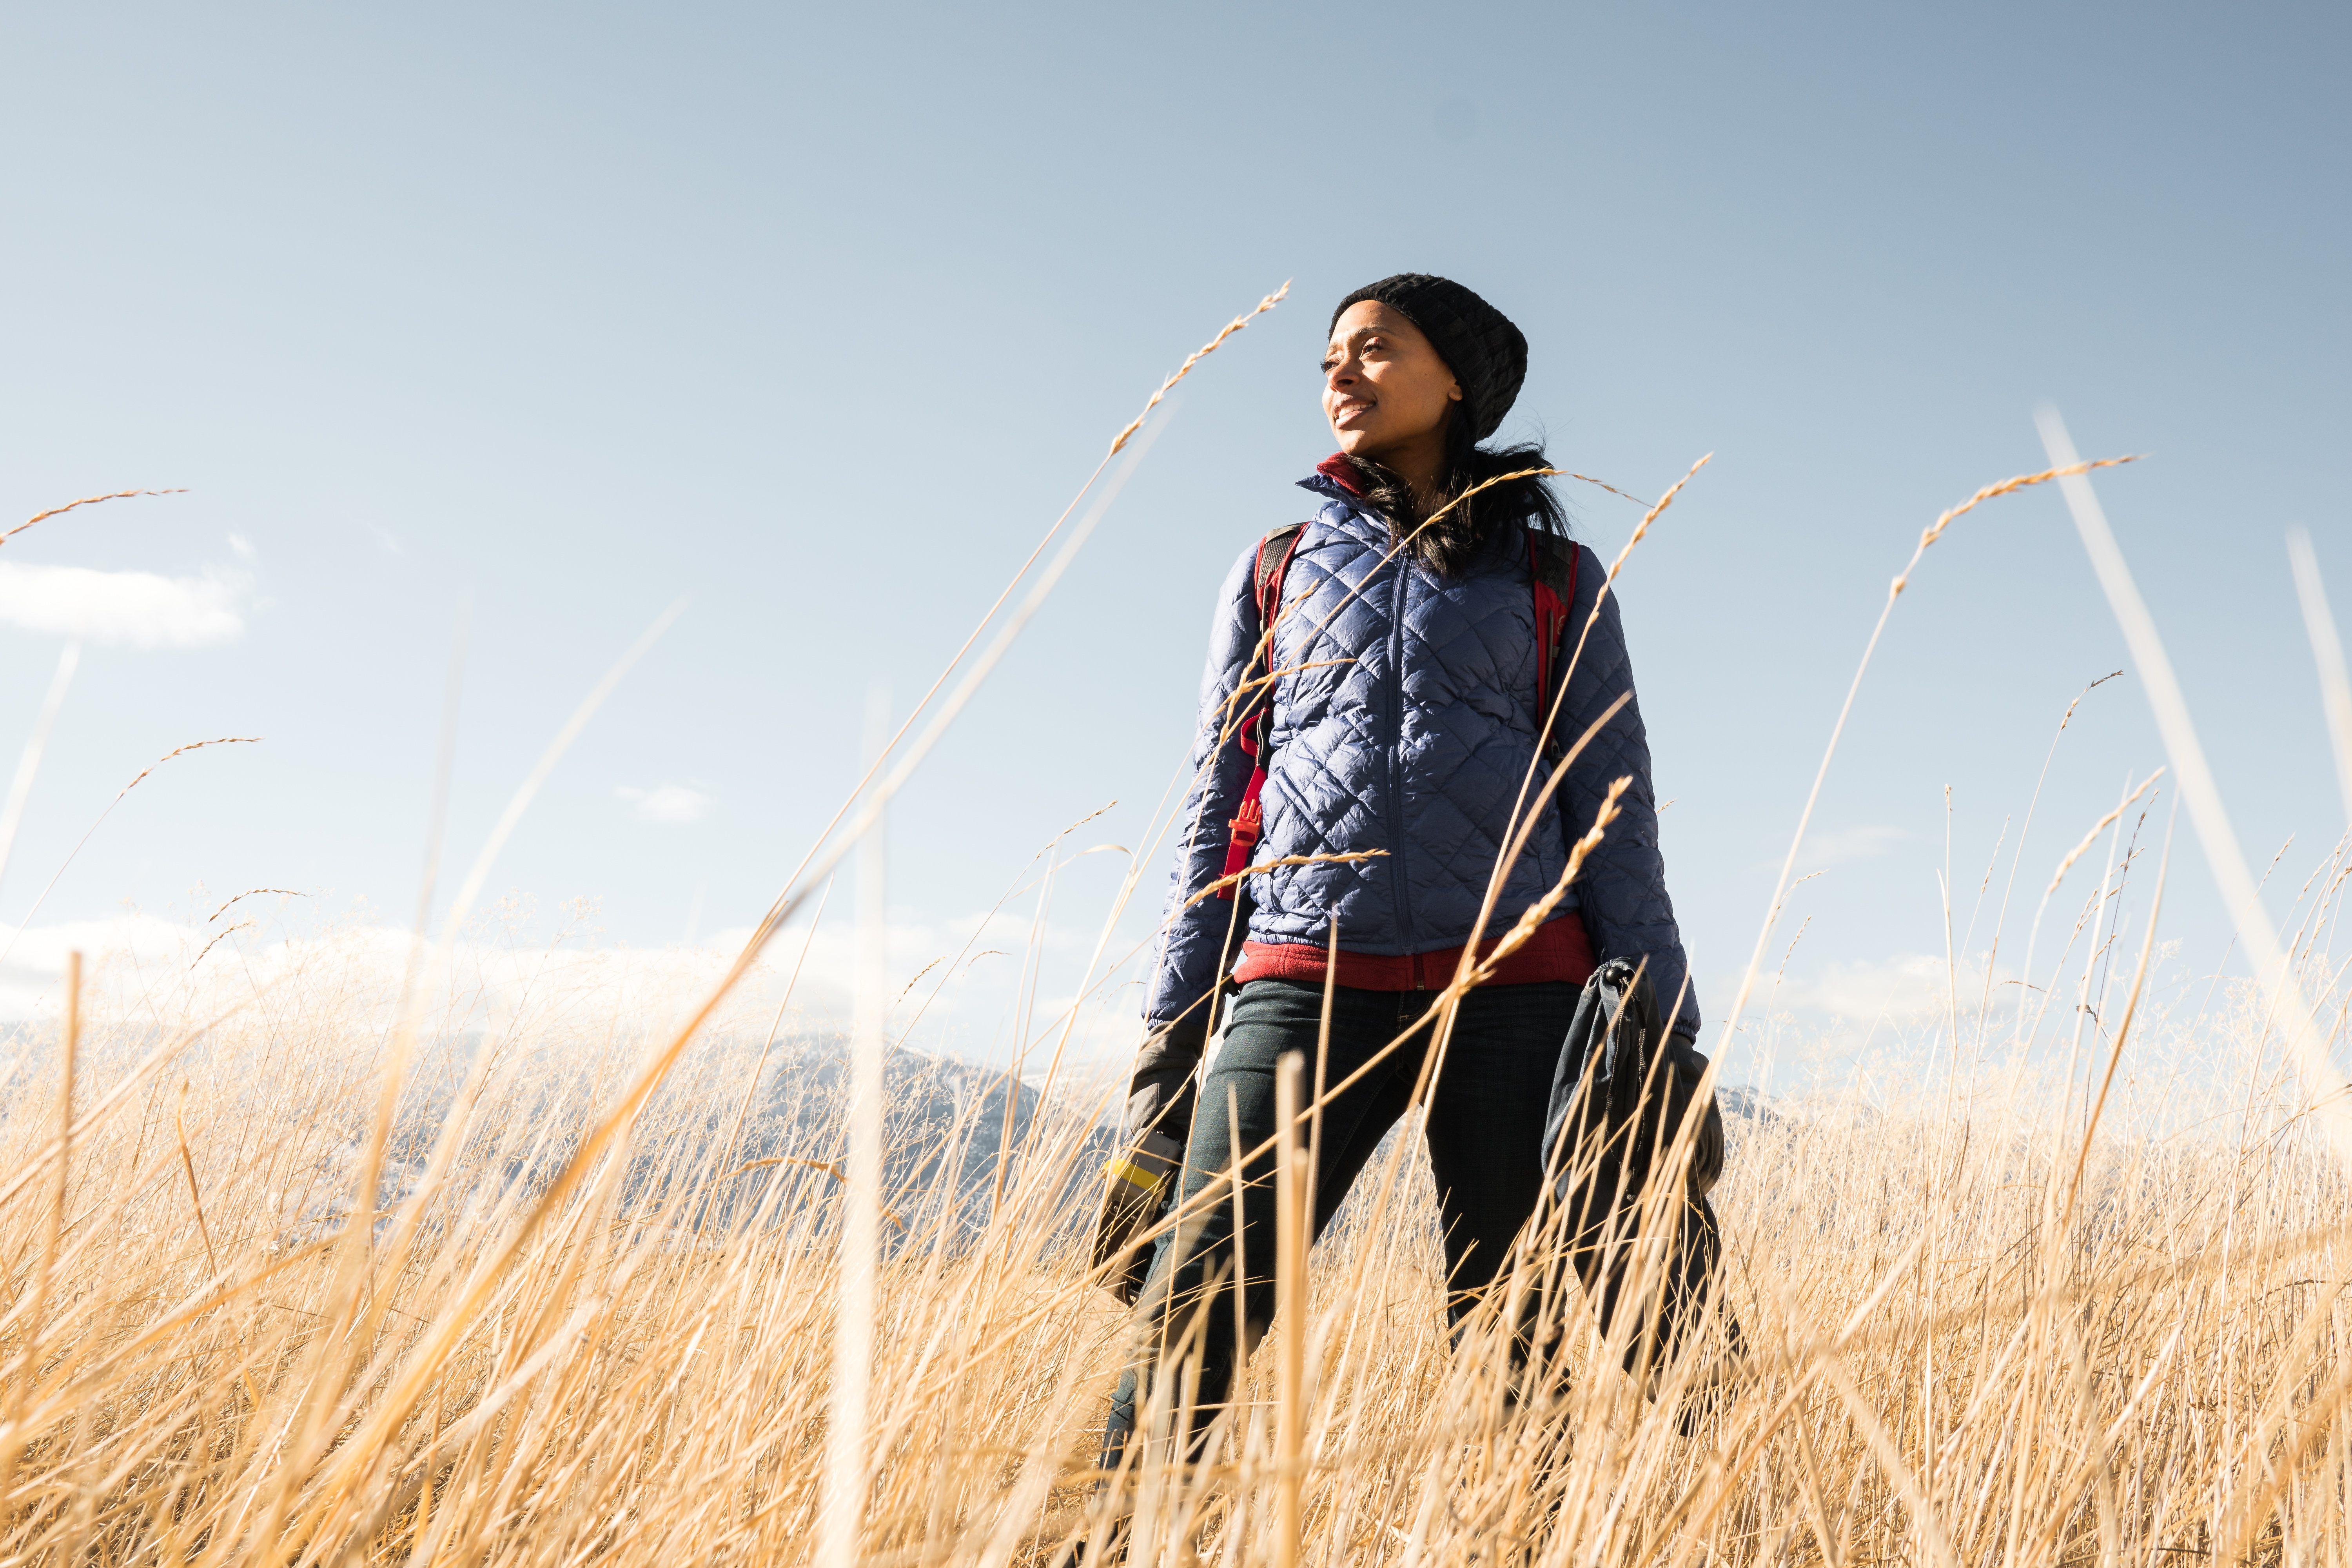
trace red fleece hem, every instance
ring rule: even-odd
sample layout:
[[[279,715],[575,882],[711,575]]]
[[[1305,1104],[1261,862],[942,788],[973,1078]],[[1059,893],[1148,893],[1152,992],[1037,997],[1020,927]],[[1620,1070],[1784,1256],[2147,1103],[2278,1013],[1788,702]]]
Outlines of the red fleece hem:
[[[1505,958],[1486,984],[1508,984],[1557,982],[1583,984],[1596,965],[1581,920],[1571,915],[1553,920],[1538,929],[1526,944]],[[1408,955],[1375,955],[1339,951],[1337,984],[1380,991],[1437,990],[1451,983],[1465,951],[1458,946],[1445,950]],[[1326,977],[1328,949],[1314,943],[1264,943],[1246,940],[1233,978],[1239,984],[1269,977],[1322,984]],[[1496,942],[1480,944],[1489,953]]]

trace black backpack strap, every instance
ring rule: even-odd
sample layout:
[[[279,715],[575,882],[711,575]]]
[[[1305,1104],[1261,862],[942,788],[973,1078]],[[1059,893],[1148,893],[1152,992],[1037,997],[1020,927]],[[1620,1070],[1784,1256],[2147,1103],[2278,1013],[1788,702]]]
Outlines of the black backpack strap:
[[[1280,587],[1290,559],[1307,524],[1302,521],[1274,530],[1262,538],[1256,554],[1255,573],[1255,598],[1260,610],[1262,630],[1269,628],[1279,607]]]
[[[1272,631],[1279,615],[1286,572],[1308,524],[1301,522],[1273,530],[1261,540],[1255,563],[1255,598],[1260,613],[1260,635],[1256,654],[1249,666],[1248,679],[1272,674],[1274,667]],[[1253,700],[1254,711],[1242,729],[1245,745],[1262,770],[1265,763],[1272,710],[1271,682]]]
[[[1564,751],[1568,741],[1559,724],[1552,716],[1566,679],[1569,652],[1567,633],[1575,597],[1581,551],[1573,542],[1550,533],[1528,529],[1529,561],[1535,602],[1538,654],[1538,727],[1551,720],[1551,729],[1544,747],[1547,755],[1556,760]]]
[[[1264,679],[1264,686],[1248,696],[1237,733],[1240,744],[1254,764],[1242,803],[1230,825],[1231,834],[1223,876],[1232,877],[1250,865],[1249,855],[1264,830],[1261,800],[1270,752],[1272,705],[1273,628],[1279,613],[1284,576],[1307,524],[1301,522],[1275,530],[1260,540],[1254,570],[1255,596],[1260,614],[1260,632],[1255,648],[1244,669],[1244,683]],[[1235,897],[1234,884],[1228,884],[1218,895],[1228,900]]]

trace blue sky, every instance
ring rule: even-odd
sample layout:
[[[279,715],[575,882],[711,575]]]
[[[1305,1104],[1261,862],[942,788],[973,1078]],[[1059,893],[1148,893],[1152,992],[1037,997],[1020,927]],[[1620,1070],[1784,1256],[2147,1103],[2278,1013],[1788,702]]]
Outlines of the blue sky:
[[[1156,381],[1226,319],[1287,279],[1292,299],[1204,363],[1084,557],[895,814],[893,917],[934,935],[984,910],[1060,826],[1116,797],[1099,837],[1132,844],[1186,746],[1212,591],[1239,549],[1302,510],[1290,484],[1327,450],[1312,365],[1333,300],[1405,268],[1459,277],[1524,326],[1533,366],[1506,434],[1546,436],[1562,464],[1647,496],[1716,453],[1630,567],[1622,592],[1654,751],[1671,879],[1709,1004],[1728,1000],[1855,657],[1919,528],[1980,484],[2042,466],[2032,410],[2054,401],[2086,454],[2153,453],[2099,489],[2168,639],[2250,856],[2303,872],[2345,827],[2282,536],[2302,523],[2341,591],[2352,576],[2338,461],[2347,419],[2347,19],[2331,7],[1201,6],[1174,7],[110,7],[20,12],[7,27],[0,526],[106,489],[187,487],[57,517],[0,546],[0,733],[14,754],[60,650],[58,567],[163,577],[167,600],[87,612],[82,656],[0,895],[10,926],[123,781],[173,745],[222,734],[266,740],[180,757],[127,797],[59,882],[36,927],[140,911],[184,922],[251,885],[315,892],[289,919],[404,919],[416,896],[454,624],[471,606],[452,791],[450,859],[461,868],[572,705],[664,605],[690,604],[565,760],[500,860],[493,889],[596,900],[604,941],[652,949],[748,925],[854,779],[866,687],[919,692]],[[1790,993],[1818,1001],[1939,952],[1948,784],[1955,882],[1973,889],[2006,818],[2023,813],[2058,715],[2087,682],[2128,662],[2056,494],[2032,493],[1962,519],[1906,594],[1822,803]],[[2018,879],[2029,889],[2162,750],[2131,677],[2094,691],[2066,737]],[[2219,963],[2227,928],[2189,852],[2165,921],[2192,971]],[[1054,896],[1080,958],[1120,865],[1108,854],[1074,866]],[[1580,531],[1610,554],[1636,514],[1580,487]]]

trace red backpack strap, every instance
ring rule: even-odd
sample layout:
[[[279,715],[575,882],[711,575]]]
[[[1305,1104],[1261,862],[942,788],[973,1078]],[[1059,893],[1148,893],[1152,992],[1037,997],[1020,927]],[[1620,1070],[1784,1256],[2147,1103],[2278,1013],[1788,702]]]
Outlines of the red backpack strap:
[[[1241,804],[1230,824],[1231,835],[1223,876],[1232,877],[1250,865],[1250,855],[1263,832],[1262,795],[1270,752],[1273,682],[1268,680],[1250,697],[1239,726],[1238,740],[1254,764]],[[1255,596],[1260,617],[1260,632],[1255,650],[1244,669],[1244,682],[1265,679],[1273,669],[1273,630],[1279,613],[1284,577],[1307,524],[1301,522],[1273,531],[1260,541],[1254,567]],[[1234,883],[1219,889],[1219,898],[1233,899]]]
[[[1572,542],[1529,528],[1528,531],[1538,646],[1538,724],[1539,731],[1551,713],[1559,696],[1558,684],[1566,680],[1565,634],[1575,595],[1581,551]],[[1564,738],[1556,725],[1545,749],[1555,757],[1564,749]]]

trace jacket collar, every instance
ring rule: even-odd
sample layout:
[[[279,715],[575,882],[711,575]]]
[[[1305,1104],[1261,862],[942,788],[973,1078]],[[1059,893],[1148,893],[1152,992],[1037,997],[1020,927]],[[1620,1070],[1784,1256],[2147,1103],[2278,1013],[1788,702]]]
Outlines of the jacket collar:
[[[1337,451],[1316,465],[1316,472],[1331,481],[1349,493],[1360,499],[1364,494],[1358,473],[1344,453]]]
[[[1314,476],[1298,481],[1299,487],[1352,507],[1360,507],[1365,498],[1352,468],[1343,454],[1335,452],[1316,466]]]

